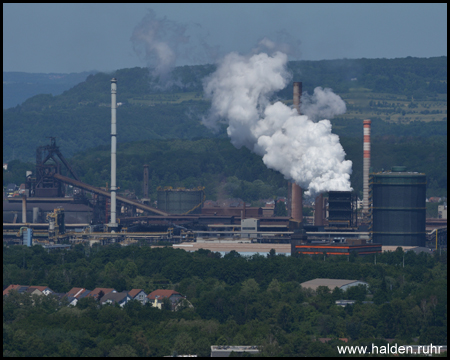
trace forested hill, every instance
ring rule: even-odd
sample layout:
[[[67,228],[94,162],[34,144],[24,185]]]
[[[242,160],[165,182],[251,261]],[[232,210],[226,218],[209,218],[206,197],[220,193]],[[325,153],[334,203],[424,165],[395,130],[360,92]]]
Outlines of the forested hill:
[[[97,71],[88,71],[90,72],[72,73],[37,73],[15,72],[3,72],[3,109],[14,107],[22,103],[29,98],[36,95],[44,93],[49,93],[55,96],[60,94],[77,84],[84,81],[88,75],[97,73]]]
[[[115,76],[118,80],[118,102],[123,103],[118,109],[118,142],[145,140],[225,136],[224,132],[214,135],[201,124],[200,120],[209,108],[209,102],[202,97],[202,79],[216,69],[214,65],[177,67],[172,73],[173,85],[163,90],[155,80],[150,78],[148,69],[142,68],[122,69],[110,74],[100,73],[89,76],[86,80],[60,95],[37,95],[17,106],[3,111],[3,162],[16,159],[32,161],[37,146],[45,144],[48,136],[55,136],[65,155],[70,157],[78,151],[110,143],[110,79]],[[330,87],[346,101],[348,110],[347,119],[376,118],[393,122],[430,121],[446,120],[447,66],[447,57],[430,58],[376,59],[305,61],[289,62],[294,81],[302,80],[304,91],[311,93],[316,86]],[[274,95],[290,103],[292,96],[292,86]]]

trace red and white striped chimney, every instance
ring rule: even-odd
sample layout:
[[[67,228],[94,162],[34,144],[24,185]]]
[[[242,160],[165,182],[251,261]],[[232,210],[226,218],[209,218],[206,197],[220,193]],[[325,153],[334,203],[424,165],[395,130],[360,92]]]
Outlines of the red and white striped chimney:
[[[369,211],[369,180],[370,158],[370,136],[371,120],[363,120],[364,133],[363,158],[363,212],[367,214]]]

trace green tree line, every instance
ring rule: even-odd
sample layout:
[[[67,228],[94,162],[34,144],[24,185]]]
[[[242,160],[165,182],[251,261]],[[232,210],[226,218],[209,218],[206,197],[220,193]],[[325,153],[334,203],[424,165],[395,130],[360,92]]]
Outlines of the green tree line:
[[[102,247],[78,245],[71,251],[47,253],[40,245],[29,248],[19,246],[3,247],[3,284],[46,285],[58,292],[65,292],[74,287],[113,287],[118,291],[142,288],[149,292],[158,288],[172,288],[186,296],[194,307],[174,312],[132,302],[121,309],[117,306],[98,306],[93,299],[81,299],[76,307],[69,307],[50,297],[30,297],[13,293],[3,300],[3,356],[162,356],[174,353],[209,356],[210,345],[259,345],[264,356],[334,356],[339,338],[348,338],[349,345],[369,343],[386,344],[386,337],[400,344],[420,343],[447,344],[447,261],[446,252],[430,254],[398,251],[378,254],[374,265],[374,256],[343,258],[318,256],[287,257],[271,251],[268,257],[258,255],[244,257],[233,251],[224,256],[207,250],[190,253],[180,249],[129,246],[124,248],[116,245]],[[299,283],[319,277],[362,280],[369,284],[369,288],[355,287],[345,291],[320,287],[315,291],[302,288]],[[334,305],[340,299],[356,300],[356,304],[344,307]],[[326,345],[318,341],[319,336],[335,339]],[[368,299],[374,303],[362,303]]]

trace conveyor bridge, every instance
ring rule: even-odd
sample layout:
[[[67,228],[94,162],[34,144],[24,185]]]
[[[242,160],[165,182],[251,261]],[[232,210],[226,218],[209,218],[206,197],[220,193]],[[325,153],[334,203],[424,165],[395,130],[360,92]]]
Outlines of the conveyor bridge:
[[[110,198],[111,196],[110,192],[101,189],[71,178],[55,173],[53,177],[63,182],[85,190],[90,192]],[[142,210],[151,212],[160,215],[165,216],[170,215],[167,213],[136,201],[125,198],[117,195],[116,198],[117,201],[131,205]]]

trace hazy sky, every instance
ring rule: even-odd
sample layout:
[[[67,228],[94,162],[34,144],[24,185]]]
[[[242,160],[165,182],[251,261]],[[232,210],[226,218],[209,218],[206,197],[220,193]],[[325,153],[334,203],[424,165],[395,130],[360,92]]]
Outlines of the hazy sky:
[[[185,48],[179,51],[175,64],[180,65],[207,62],[212,62],[214,57],[205,55],[205,48],[219,56],[235,50],[244,54],[250,52],[262,38],[267,37],[275,41],[285,41],[298,45],[290,59],[314,60],[348,58],[366,58],[429,57],[447,55],[447,4],[3,4],[3,71],[46,72],[78,72],[91,70],[108,71],[135,66],[146,67],[146,61],[136,53],[131,38],[134,30],[148,13],[148,9],[152,9],[157,19],[165,18],[166,30],[175,28],[184,35],[178,38]]]

